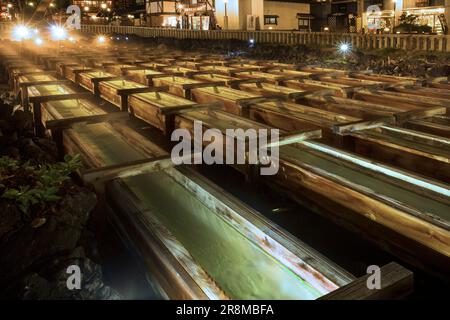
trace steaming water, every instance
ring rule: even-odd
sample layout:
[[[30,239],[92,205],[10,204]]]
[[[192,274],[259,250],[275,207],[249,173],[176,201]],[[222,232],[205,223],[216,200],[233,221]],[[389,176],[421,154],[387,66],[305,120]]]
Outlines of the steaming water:
[[[234,299],[315,299],[321,295],[317,290],[297,276],[246,238],[224,220],[200,202],[195,195],[181,186],[167,174],[160,172],[124,179],[131,189],[148,207],[161,223],[165,225],[178,240],[182,243],[195,259],[226,293],[230,297]]]

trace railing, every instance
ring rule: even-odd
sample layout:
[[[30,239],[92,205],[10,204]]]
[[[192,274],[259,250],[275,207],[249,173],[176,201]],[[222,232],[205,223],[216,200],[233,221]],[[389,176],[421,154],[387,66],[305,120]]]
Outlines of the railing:
[[[260,43],[270,43],[294,45],[300,44],[320,46],[333,46],[342,41],[351,43],[354,48],[368,49],[375,49],[394,48],[408,50],[420,50],[431,51],[450,52],[450,36],[446,35],[422,35],[400,34],[381,34],[377,35],[369,34],[345,33],[314,32],[286,31],[251,31],[229,30],[214,30],[204,31],[171,29],[128,26],[95,25],[83,25],[82,30],[86,32],[101,34],[108,34],[112,33],[134,35],[145,37],[162,37],[182,39],[228,40],[233,39],[248,41],[252,39]]]
[[[377,35],[369,34],[345,33],[314,32],[286,31],[251,31],[229,30],[217,30],[203,31],[126,26],[98,25],[82,25],[82,31],[97,34],[109,34],[113,33],[122,34],[135,35],[143,37],[161,37],[183,39],[226,40],[233,39],[248,41],[252,39],[259,43],[267,43],[296,45],[301,44],[315,46],[330,47],[344,41],[350,43],[353,47],[363,49],[379,49],[392,48],[408,50],[418,50],[429,51],[450,52],[450,35],[422,35],[400,34],[381,34]],[[0,23],[0,37],[5,36],[10,28],[11,23]]]
[[[12,25],[12,23],[6,22],[0,22],[0,38],[4,37],[8,37],[9,36],[9,32]]]

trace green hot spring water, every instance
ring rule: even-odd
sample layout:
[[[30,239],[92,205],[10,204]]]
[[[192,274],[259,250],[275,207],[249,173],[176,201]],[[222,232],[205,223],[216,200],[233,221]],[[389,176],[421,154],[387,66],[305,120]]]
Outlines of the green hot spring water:
[[[315,299],[321,296],[320,292],[304,281],[236,230],[222,218],[217,215],[197,199],[195,195],[183,187],[167,174],[163,172],[159,172],[123,179],[129,188],[141,199],[159,221],[167,227],[170,231],[185,247],[193,257],[216,282],[231,299]]]

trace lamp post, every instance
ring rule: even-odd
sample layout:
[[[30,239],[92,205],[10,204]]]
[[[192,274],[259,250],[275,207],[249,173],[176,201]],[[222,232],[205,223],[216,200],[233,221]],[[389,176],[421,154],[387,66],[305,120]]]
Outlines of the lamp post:
[[[228,0],[223,0],[224,4],[224,30],[227,30],[228,28],[228,21],[227,8]]]

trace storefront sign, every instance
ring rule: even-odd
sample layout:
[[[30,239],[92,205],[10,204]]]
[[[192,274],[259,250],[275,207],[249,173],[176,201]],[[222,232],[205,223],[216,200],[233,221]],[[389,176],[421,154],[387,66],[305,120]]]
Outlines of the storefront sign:
[[[415,1],[416,7],[425,7],[429,6],[429,0],[417,0]]]

